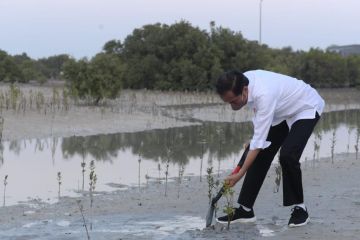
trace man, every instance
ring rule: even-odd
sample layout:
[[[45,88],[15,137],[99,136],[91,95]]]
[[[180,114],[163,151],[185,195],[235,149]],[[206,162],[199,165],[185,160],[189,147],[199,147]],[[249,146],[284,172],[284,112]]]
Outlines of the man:
[[[238,200],[240,207],[235,209],[235,213],[230,222],[252,222],[256,220],[253,209],[255,201],[273,159],[280,148],[280,164],[282,168],[283,182],[283,206],[293,206],[291,216],[288,223],[289,227],[301,226],[307,224],[309,220],[308,212],[304,202],[301,170],[299,161],[308,140],[323,110],[325,103],[316,90],[301,80],[280,74],[262,70],[249,71],[244,73],[235,70],[227,72],[220,76],[216,84],[216,90],[224,102],[229,103],[234,111],[239,110],[247,104],[254,113],[253,123],[254,127],[254,134],[250,142],[250,150],[239,173],[229,176],[225,179],[232,187],[246,174]],[[219,223],[228,223],[228,216],[224,216],[217,219]]]

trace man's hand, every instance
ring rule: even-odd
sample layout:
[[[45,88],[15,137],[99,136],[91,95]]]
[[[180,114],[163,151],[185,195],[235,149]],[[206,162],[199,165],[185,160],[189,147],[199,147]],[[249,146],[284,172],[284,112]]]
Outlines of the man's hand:
[[[227,177],[226,177],[224,181],[229,184],[230,187],[232,187],[240,180],[242,176],[238,173],[236,174],[231,175]]]

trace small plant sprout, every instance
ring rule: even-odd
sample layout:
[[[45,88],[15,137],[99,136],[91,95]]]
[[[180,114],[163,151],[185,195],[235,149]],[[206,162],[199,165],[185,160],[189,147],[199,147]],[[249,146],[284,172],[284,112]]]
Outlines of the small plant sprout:
[[[4,122],[4,118],[0,116],[0,144],[2,141],[3,130]]]
[[[357,130],[356,139],[356,143],[354,147],[355,147],[356,155],[356,159],[358,159],[359,146],[360,134],[360,126],[358,126]]]
[[[4,178],[4,187],[3,202],[3,206],[5,206],[6,192],[6,187],[8,183],[7,180],[8,176],[7,174]]]
[[[226,204],[223,211],[228,215],[228,219],[227,230],[231,229],[230,228],[230,222],[232,219],[234,215],[235,211],[233,205],[233,199],[234,191],[230,186],[228,182],[224,182],[224,191],[223,195],[224,195],[226,200]]]
[[[16,86],[13,84],[11,84],[10,87],[10,99],[11,105],[13,110],[16,111],[17,102],[20,95],[20,89]]]
[[[165,171],[165,198],[167,195],[167,184],[169,172],[169,168],[170,158],[171,151],[172,150],[168,149],[167,154],[166,166]]]
[[[334,153],[336,142],[336,129],[334,129],[332,134],[331,147],[331,157],[333,163],[334,160]]]
[[[180,188],[182,181],[185,169],[185,165],[183,164],[182,163],[179,167],[179,171],[178,182],[178,192],[177,197],[180,198]]]
[[[222,149],[223,145],[225,142],[225,137],[223,128],[219,127],[216,129],[218,136],[219,143],[218,160],[218,166],[217,177],[221,176],[220,175],[221,161],[222,153]]]
[[[60,198],[61,194],[60,195],[61,191],[60,193],[61,188],[62,180],[61,172],[58,172],[57,174],[58,188],[58,198]]]
[[[147,174],[145,174],[146,184],[146,189],[148,187],[150,176]]]
[[[97,180],[97,176],[95,172],[95,166],[94,161],[93,159],[90,163],[90,176],[89,174],[90,181],[89,185],[90,201],[90,205],[91,209],[93,205],[93,193],[95,189],[95,187]]]
[[[89,180],[90,178],[89,187],[90,205],[91,212],[92,212],[93,202],[94,202],[93,193],[95,191],[95,187],[97,180],[97,176],[95,172],[95,166],[94,161],[93,159],[90,163],[90,171]],[[92,221],[90,221],[90,230],[92,230]]]
[[[281,182],[282,174],[282,170],[281,165],[278,164],[275,168],[276,178],[275,177],[275,182],[274,193],[278,193],[279,191],[280,184]]]
[[[313,161],[317,160],[316,159],[316,157],[319,147],[320,147],[317,141],[317,135],[315,135],[314,144],[313,157]]]
[[[69,107],[68,93],[67,93],[66,89],[63,89],[62,94],[62,100],[63,106],[65,111],[68,111]]]
[[[168,172],[169,167],[169,161],[168,159],[166,163],[165,178],[165,198],[167,195],[167,186],[169,171]]]
[[[37,92],[36,97],[35,95],[36,108],[39,113],[40,113],[41,109],[44,106],[45,102],[45,98],[43,94],[41,93],[43,92]]]
[[[214,186],[215,188],[215,183],[213,175],[212,176],[213,171],[213,167],[208,167],[207,170],[207,178],[208,188],[208,192],[209,204],[211,204],[212,197],[212,193]]]
[[[139,191],[142,189],[140,188],[141,186],[141,176],[140,178],[141,174],[141,157],[139,157],[138,162],[139,163],[138,166],[138,187]]]
[[[161,165],[162,164],[158,163],[158,181],[159,185],[161,182]]]
[[[83,204],[82,206],[81,201],[82,200],[78,200],[76,201],[80,211],[82,217],[83,225],[86,231],[87,239],[90,240],[90,237],[86,221],[84,214]]]
[[[85,171],[86,164],[84,160],[84,159],[83,157],[83,162],[81,163],[82,173],[82,191],[84,191],[84,187],[85,177],[85,173],[86,169]]]
[[[200,161],[201,159],[200,166],[200,182],[202,182],[202,170],[203,166],[204,150],[206,142],[206,139],[205,134],[203,129],[202,128],[199,134],[200,136],[200,142],[199,142],[201,145],[201,152]]]

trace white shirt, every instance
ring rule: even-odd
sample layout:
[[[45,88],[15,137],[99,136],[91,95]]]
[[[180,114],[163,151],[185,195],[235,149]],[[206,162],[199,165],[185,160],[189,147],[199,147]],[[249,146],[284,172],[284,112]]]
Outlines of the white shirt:
[[[294,122],[300,119],[314,119],[317,111],[320,116],[323,111],[325,103],[324,101],[315,89],[301,80],[295,78],[280,74],[262,70],[246,71],[244,74],[249,80],[248,106],[254,111],[253,126],[254,124],[254,134],[250,143],[250,150],[267,148],[272,143],[266,140],[270,127],[278,124],[285,120],[290,129]]]

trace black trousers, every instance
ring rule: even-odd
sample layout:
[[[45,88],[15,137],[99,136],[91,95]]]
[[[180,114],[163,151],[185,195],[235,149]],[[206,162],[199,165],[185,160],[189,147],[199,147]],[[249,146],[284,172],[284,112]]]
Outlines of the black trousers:
[[[286,121],[284,121],[277,125],[271,127],[268,134],[267,141],[271,141],[271,145],[267,148],[261,150],[251,166],[249,168],[246,174],[241,191],[239,196],[238,203],[248,208],[252,208],[274,157],[280,148],[280,164],[282,168],[283,184],[283,206],[289,206],[299,204],[304,202],[301,169],[299,161],[308,140],[312,133],[314,128],[320,117],[317,112],[314,119],[301,119],[295,122],[291,127],[291,129],[288,128]]]

